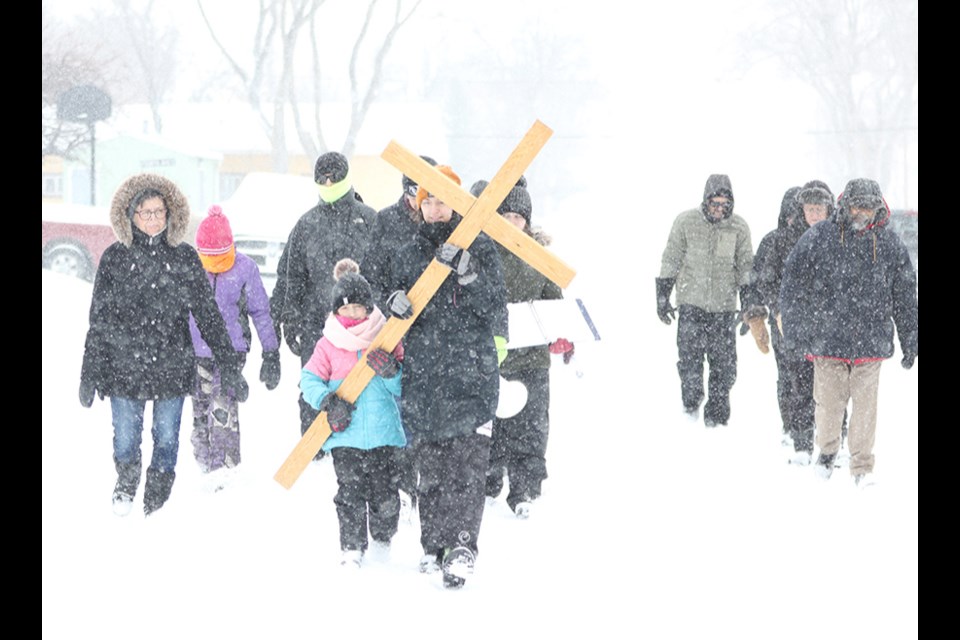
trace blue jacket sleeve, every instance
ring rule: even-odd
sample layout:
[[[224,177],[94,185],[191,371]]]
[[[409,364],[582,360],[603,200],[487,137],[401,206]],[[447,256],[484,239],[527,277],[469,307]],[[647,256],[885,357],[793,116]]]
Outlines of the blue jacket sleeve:
[[[320,404],[327,395],[336,391],[340,384],[340,381],[325,381],[314,373],[305,368],[301,370],[300,388],[304,399],[315,409],[319,410]]]

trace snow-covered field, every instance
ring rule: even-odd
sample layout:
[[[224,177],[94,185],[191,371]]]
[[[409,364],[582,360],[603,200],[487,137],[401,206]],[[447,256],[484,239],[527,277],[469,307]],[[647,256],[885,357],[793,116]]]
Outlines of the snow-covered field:
[[[790,466],[780,440],[773,355],[761,356],[748,336],[739,340],[740,366],[729,427],[710,430],[688,421],[680,410],[674,327],[661,326],[654,312],[653,277],[665,231],[652,234],[639,268],[632,254],[618,260],[602,253],[603,267],[559,243],[556,251],[581,271],[568,294],[585,299],[604,340],[578,346],[574,365],[554,364],[549,479],[529,521],[518,521],[500,499],[486,510],[476,574],[459,593],[442,590],[439,576],[418,575],[418,523],[402,523],[388,562],[367,564],[358,573],[340,569],[333,469],[329,461],[312,464],[289,492],[271,479],[299,436],[296,402],[298,361],[284,348],[282,385],[270,393],[257,381],[259,346],[246,370],[252,393],[240,412],[243,462],[233,483],[217,494],[206,489],[189,444],[189,401],[183,426],[177,481],[168,505],[147,520],[141,515],[142,494],[127,519],[112,515],[110,501],[114,480],[109,405],[98,401],[87,411],[76,400],[91,284],[42,271],[42,632],[44,638],[513,638],[517,637],[666,638],[910,638],[918,636],[918,366],[908,372],[899,367],[899,354],[882,368],[875,486],[861,491],[840,471],[827,483],[815,478],[811,469]],[[579,233],[557,233],[581,247],[604,247]],[[767,229],[754,229],[755,244]]]

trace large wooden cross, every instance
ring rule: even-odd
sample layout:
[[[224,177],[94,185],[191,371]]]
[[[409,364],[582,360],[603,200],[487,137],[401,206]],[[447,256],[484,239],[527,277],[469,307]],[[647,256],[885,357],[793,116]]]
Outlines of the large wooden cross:
[[[392,140],[381,155],[386,160],[462,215],[463,219],[447,241],[461,248],[468,248],[477,236],[482,231],[524,260],[541,273],[564,289],[576,273],[528,235],[515,227],[495,212],[553,132],[540,121],[536,121],[479,197],[475,197],[413,153]],[[407,294],[413,306],[413,315],[405,320],[391,317],[370,346],[391,352],[451,272],[434,258]],[[274,479],[288,490],[293,485],[331,433],[325,412],[321,412],[276,473]],[[365,353],[338,388],[336,394],[354,404],[375,373],[366,363]]]

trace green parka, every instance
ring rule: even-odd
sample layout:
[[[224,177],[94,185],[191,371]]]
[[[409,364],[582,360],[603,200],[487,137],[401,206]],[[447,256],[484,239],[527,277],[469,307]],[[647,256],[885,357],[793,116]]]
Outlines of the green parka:
[[[676,279],[676,305],[691,305],[708,312],[729,312],[738,309],[738,290],[749,283],[753,260],[752,242],[747,222],[735,213],[717,221],[708,221],[702,207],[682,212],[674,222],[662,259],[660,278]]]

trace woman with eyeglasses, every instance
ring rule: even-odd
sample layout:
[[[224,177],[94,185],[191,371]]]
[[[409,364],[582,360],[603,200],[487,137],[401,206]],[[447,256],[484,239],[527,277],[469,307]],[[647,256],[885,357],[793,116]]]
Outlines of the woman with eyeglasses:
[[[242,402],[249,392],[239,369],[236,354],[196,251],[183,241],[190,215],[187,199],[174,183],[159,175],[141,174],[127,179],[115,192],[110,211],[111,224],[118,240],[104,252],[95,279],[82,369],[79,395],[82,406],[91,407],[96,395],[109,397],[112,411],[114,459],[118,477],[113,494],[113,511],[120,516],[130,512],[141,478],[141,442],[146,404],[152,403],[153,454],[145,475],[144,514],[149,515],[167,502],[175,477],[181,416],[185,397],[193,390],[196,372],[189,320],[191,312],[222,373],[223,383]]]

